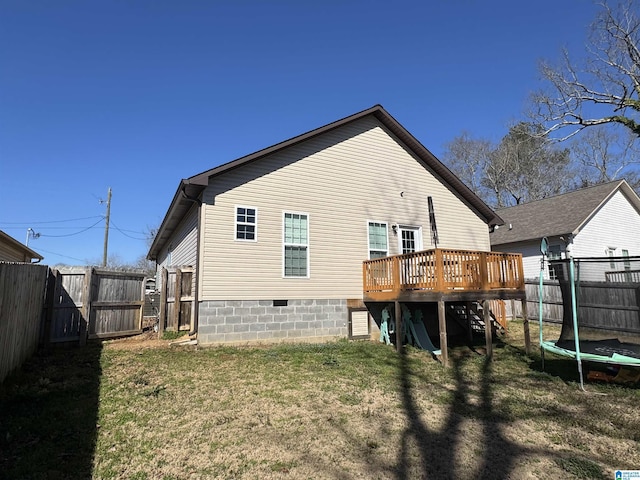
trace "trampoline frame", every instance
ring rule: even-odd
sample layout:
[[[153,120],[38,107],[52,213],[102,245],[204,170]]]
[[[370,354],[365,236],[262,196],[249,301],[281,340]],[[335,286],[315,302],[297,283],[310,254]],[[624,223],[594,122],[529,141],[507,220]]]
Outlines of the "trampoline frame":
[[[541,353],[542,367],[544,372],[544,355],[545,351],[561,356],[576,359],[580,382],[581,389],[584,390],[584,383],[582,361],[586,361],[610,364],[636,367],[640,367],[640,359],[614,353],[612,356],[608,356],[582,352],[580,348],[576,294],[575,267],[575,262],[570,250],[567,251],[569,262],[569,278],[571,294],[572,309],[572,321],[574,333],[574,350],[558,347],[555,342],[543,340],[543,289],[544,267],[547,260],[549,243],[545,236],[541,242],[540,250],[542,254],[539,282],[539,341]]]

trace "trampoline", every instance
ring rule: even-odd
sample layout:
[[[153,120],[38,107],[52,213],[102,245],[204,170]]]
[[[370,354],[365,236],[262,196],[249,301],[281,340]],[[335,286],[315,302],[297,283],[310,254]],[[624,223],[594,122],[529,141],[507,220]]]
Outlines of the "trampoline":
[[[569,258],[548,260],[549,246],[548,241],[545,237],[540,245],[542,254],[539,293],[539,309],[540,345],[543,369],[545,351],[577,360],[581,386],[584,389],[582,361],[595,362],[623,366],[640,367],[640,312],[637,296],[640,286],[640,257],[573,258],[569,253]],[[558,282],[562,303],[562,330],[559,338],[554,341],[545,340],[543,331],[544,263],[548,263],[549,271]]]

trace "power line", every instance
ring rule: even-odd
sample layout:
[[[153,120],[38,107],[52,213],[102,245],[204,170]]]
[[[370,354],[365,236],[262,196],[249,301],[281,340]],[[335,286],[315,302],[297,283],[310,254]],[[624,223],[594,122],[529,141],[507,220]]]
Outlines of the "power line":
[[[101,222],[103,221],[103,220],[102,216],[99,221],[92,225],[77,232],[69,234],[57,235],[50,235],[42,234],[39,236],[43,237],[54,238],[68,237],[78,235],[85,232],[90,229],[93,228]]]
[[[50,251],[39,248],[38,247],[37,251],[51,254],[65,258],[66,258],[82,262],[87,263],[87,259],[81,259],[65,255]]]
[[[126,237],[136,240],[144,241],[148,239],[146,238],[141,238],[132,236],[125,233],[127,231],[135,233],[139,233],[143,234],[143,232],[134,232],[129,230],[125,230],[121,229],[111,220],[111,225],[119,232]]]
[[[97,218],[105,218],[101,215],[95,216],[76,218],[72,219],[60,220],[45,221],[39,222],[0,222],[0,224],[5,225],[17,225],[15,226],[24,225],[30,225],[28,226],[34,225],[45,224],[58,223],[62,223],[81,220],[87,220]],[[64,228],[63,226],[58,228]]]

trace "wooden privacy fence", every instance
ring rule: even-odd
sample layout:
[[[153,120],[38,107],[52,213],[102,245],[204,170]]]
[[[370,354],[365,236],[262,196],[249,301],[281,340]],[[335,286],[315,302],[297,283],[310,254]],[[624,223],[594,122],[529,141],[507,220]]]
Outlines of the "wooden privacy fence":
[[[191,267],[162,268],[162,275],[160,301],[160,307],[159,330],[161,333],[164,329],[175,330],[193,330],[193,318],[195,298],[193,293],[194,289],[193,275],[194,269]]]
[[[44,331],[48,333],[48,341],[52,343],[65,342],[78,342],[84,344],[87,338],[106,338],[136,334],[142,332],[142,323],[144,300],[144,273],[119,271],[91,267],[83,268],[74,267],[50,271],[47,286],[47,296],[44,315],[45,321]]]
[[[23,363],[37,348],[40,338],[41,315],[44,301],[44,296],[48,267],[43,265],[0,263],[0,383],[12,371]]]
[[[577,292],[578,300],[578,315],[582,326],[598,329],[640,334],[640,283],[589,282],[581,281]],[[561,286],[558,281],[544,281],[542,290],[543,310],[542,316],[544,321],[558,323],[563,323],[563,300]],[[527,311],[529,319],[538,319],[539,311],[539,281],[525,281],[526,295],[528,307]],[[515,306],[515,316],[521,316],[521,311],[517,302]]]

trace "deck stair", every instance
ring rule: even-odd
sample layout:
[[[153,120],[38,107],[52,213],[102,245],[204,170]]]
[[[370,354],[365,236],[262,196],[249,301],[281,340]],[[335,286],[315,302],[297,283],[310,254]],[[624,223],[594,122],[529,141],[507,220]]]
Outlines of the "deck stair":
[[[470,327],[473,334],[480,334],[484,333],[485,327],[483,308],[481,303],[477,302],[453,302],[448,304],[448,308],[446,313],[448,318],[452,320],[465,329]],[[500,323],[496,317],[493,311],[490,312],[492,333],[506,333],[505,326]]]

